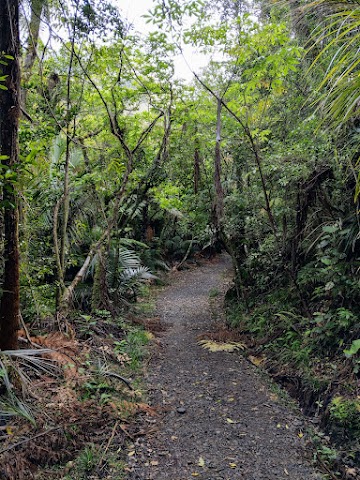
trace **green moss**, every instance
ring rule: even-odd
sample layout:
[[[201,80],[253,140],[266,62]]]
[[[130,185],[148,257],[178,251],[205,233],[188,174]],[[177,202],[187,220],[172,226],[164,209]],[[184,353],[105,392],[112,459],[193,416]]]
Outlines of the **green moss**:
[[[352,399],[348,399],[341,396],[333,398],[329,407],[330,417],[330,423],[332,427],[339,428],[345,431],[347,436],[354,439],[360,436],[360,398]]]

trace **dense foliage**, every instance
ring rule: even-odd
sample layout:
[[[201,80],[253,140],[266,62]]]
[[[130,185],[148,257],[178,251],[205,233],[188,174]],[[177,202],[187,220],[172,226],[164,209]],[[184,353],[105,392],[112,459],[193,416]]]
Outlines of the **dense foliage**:
[[[21,310],[24,321],[36,331],[45,317],[71,318],[71,308],[87,313],[106,310],[115,315],[135,299],[140,284],[172,263],[180,267],[190,255],[211,255],[222,247],[232,256],[235,272],[234,288],[229,294],[229,323],[243,332],[252,348],[285,383],[293,383],[308,412],[323,412],[330,429],[353,441],[360,433],[358,389],[360,371],[359,206],[359,27],[360,10],[357,3],[322,1],[300,6],[292,2],[269,7],[265,2],[247,5],[238,1],[157,1],[147,16],[149,34],[137,33],[110,3],[76,0],[62,3],[35,0],[22,6],[23,29],[22,114],[20,125],[20,163],[9,169],[5,157],[1,159],[0,182],[3,193],[2,210],[7,209],[4,199],[9,187],[16,190],[20,211]],[[194,65],[192,82],[179,81],[173,60],[192,46],[212,59],[200,72]],[[39,36],[39,19],[47,32]],[[1,230],[1,250],[6,253]],[[0,89],[6,78],[0,74]]]

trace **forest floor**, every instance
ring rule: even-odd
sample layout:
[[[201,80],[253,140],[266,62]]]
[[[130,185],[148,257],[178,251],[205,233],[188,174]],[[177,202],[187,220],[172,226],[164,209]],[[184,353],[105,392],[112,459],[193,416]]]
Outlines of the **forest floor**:
[[[321,478],[311,466],[311,454],[305,420],[295,408],[286,404],[278,395],[276,387],[253,365],[242,356],[240,351],[210,351],[199,344],[200,339],[213,338],[211,332],[225,331],[223,315],[223,294],[230,281],[231,263],[229,257],[221,255],[197,268],[181,272],[175,272],[170,275],[170,285],[164,288],[157,297],[157,313],[166,328],[154,345],[146,376],[149,403],[159,414],[155,416],[144,415],[141,420],[150,434],[138,438],[128,447],[128,480],[187,480],[194,478],[209,480],[245,479],[250,480],[313,480]]]

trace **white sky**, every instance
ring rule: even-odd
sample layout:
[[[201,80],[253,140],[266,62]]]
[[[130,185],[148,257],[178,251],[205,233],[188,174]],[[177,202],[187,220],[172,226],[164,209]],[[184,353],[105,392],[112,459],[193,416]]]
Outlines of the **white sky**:
[[[148,10],[153,7],[153,0],[114,0],[113,3],[118,6],[124,15],[129,21],[135,25],[137,29],[141,31],[148,30],[148,26],[142,18],[141,20],[141,15],[146,14]]]
[[[124,17],[134,25],[135,30],[145,33],[151,31],[151,25],[146,24],[145,20],[140,17],[145,14],[146,14],[148,10],[153,8],[154,4],[152,0],[113,0],[113,4],[119,7]],[[198,73],[202,67],[206,66],[209,60],[209,57],[198,53],[189,46],[184,46],[184,54],[185,60],[181,54],[174,58],[175,70],[175,74],[177,78],[182,78],[190,82],[193,78],[192,70]],[[190,65],[191,71],[189,68]]]

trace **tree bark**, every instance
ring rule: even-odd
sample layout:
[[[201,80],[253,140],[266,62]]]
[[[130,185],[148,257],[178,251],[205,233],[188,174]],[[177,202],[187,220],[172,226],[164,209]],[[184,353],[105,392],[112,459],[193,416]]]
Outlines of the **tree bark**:
[[[32,74],[32,70],[37,54],[37,48],[40,30],[41,18],[43,10],[45,6],[45,0],[32,0],[30,3],[31,13],[27,43],[26,54],[22,66],[22,71],[23,87],[21,93],[22,112],[26,117],[27,93],[27,87],[26,83],[28,83]]]
[[[27,52],[24,61],[23,67],[26,74],[27,79],[30,77],[32,68],[34,64],[36,57],[36,51],[38,43],[40,29],[41,17],[45,4],[45,0],[32,0],[31,5],[31,16],[29,26],[29,35],[27,41]]]
[[[197,195],[199,191],[200,177],[200,154],[199,141],[196,137],[195,141],[194,162],[194,194]]]
[[[221,181],[221,121],[222,99],[217,97],[217,115],[216,138],[215,152],[214,173],[215,199],[214,200],[214,223],[216,231],[219,232],[221,227],[221,221],[223,216],[224,206],[224,195],[222,186]]]
[[[18,211],[17,200],[14,185],[17,165],[19,160],[18,141],[18,127],[20,112],[20,96],[19,41],[19,2],[15,0],[0,0],[0,54],[5,65],[1,65],[1,76],[6,76],[5,81],[1,83],[6,89],[0,89],[0,147],[1,163],[6,166],[5,171],[7,170],[13,173],[8,180],[4,178],[1,206],[3,210],[4,232],[4,269],[0,307],[0,350],[16,349],[18,345],[17,338],[17,332],[19,328],[19,255],[18,232]]]

